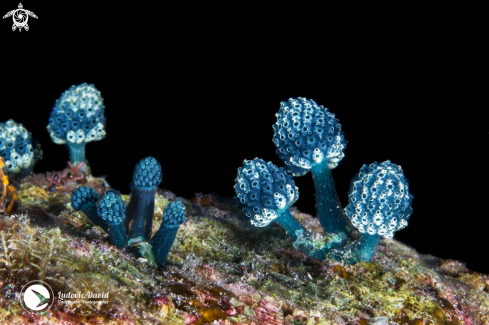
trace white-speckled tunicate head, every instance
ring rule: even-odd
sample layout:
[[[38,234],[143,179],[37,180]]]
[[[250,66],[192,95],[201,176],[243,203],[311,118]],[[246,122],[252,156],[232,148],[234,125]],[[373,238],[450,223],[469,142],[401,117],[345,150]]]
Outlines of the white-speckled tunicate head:
[[[279,111],[276,115],[277,119],[275,124],[273,125],[274,133],[273,141],[277,148],[277,155],[285,162],[285,168],[295,176],[300,176],[304,175],[315,165],[327,160],[328,168],[332,169],[335,168],[344,156],[344,151],[347,143],[338,120],[328,109],[318,105],[313,100],[309,100],[299,97],[296,99],[292,98],[287,102],[282,102]]]
[[[346,214],[349,218],[353,226],[357,228],[360,232],[372,235],[380,235],[386,238],[393,238],[394,232],[402,229],[408,225],[407,221],[412,213],[412,209],[411,205],[413,197],[409,191],[408,181],[405,177],[401,166],[394,164],[389,161],[386,161],[380,164],[376,162],[369,165],[365,165],[361,168],[359,173],[352,179],[349,197],[349,203],[345,210]]]
[[[4,123],[0,123],[0,157],[3,157],[6,169],[4,171],[8,176],[12,178],[18,175],[24,176],[30,173],[37,162],[42,159],[42,151],[40,146],[37,141],[33,141],[31,133],[24,128],[22,124],[17,124],[11,119]]]
[[[84,83],[77,86],[73,86],[62,94],[60,98],[56,100],[56,102],[51,113],[47,129],[53,142],[57,144],[80,144],[103,139],[105,135],[106,120],[104,116],[104,108],[103,99],[99,91],[91,84]]]
[[[258,158],[251,160],[245,160],[242,167],[238,168],[238,174],[235,183],[236,198],[238,205],[255,226],[260,227],[266,226],[278,216],[277,210],[287,209],[298,199],[299,193],[291,176],[287,174],[283,168],[279,168],[271,162],[267,162]]]

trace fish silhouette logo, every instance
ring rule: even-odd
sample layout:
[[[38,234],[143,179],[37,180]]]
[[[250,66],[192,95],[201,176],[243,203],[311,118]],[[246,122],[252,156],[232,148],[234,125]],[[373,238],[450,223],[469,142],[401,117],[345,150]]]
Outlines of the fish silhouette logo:
[[[29,27],[27,23],[28,22],[28,18],[29,16],[37,19],[38,17],[31,11],[23,9],[23,5],[20,2],[17,9],[12,10],[3,16],[3,19],[7,18],[11,16],[12,16],[14,24],[12,26],[12,30],[14,31],[18,28],[19,32],[24,28],[27,32],[29,29]]]
[[[36,280],[28,283],[23,287],[21,293],[20,297],[21,303],[25,310],[31,314],[36,313],[44,312],[48,310],[52,307],[54,300],[54,294],[50,286],[42,281]]]

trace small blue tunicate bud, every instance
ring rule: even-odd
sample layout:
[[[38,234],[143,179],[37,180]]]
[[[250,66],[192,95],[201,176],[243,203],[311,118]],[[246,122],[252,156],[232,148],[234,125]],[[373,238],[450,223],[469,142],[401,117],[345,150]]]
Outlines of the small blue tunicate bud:
[[[71,203],[74,210],[80,211],[86,210],[90,208],[95,207],[100,198],[99,194],[93,189],[86,186],[80,186],[76,190],[72,192],[71,199]]]
[[[161,183],[162,179],[162,171],[160,163],[156,159],[152,157],[147,157],[140,160],[136,166],[134,170],[133,177],[133,185],[137,188],[153,188],[157,186]]]
[[[102,219],[97,212],[97,203],[100,198],[99,194],[93,189],[86,186],[81,186],[71,193],[71,204],[73,209],[77,211],[81,211],[96,225],[101,227],[104,231],[108,232],[108,224],[107,220]]]
[[[104,220],[110,225],[116,225],[121,224],[125,217],[125,211],[126,207],[121,197],[116,191],[112,190],[108,190],[105,194],[103,198],[99,202],[97,211],[100,217]]]
[[[185,222],[185,217],[186,213],[185,208],[182,202],[178,201],[174,201],[167,205],[166,209],[165,207],[162,223],[163,228],[164,227],[175,226],[179,226]]]

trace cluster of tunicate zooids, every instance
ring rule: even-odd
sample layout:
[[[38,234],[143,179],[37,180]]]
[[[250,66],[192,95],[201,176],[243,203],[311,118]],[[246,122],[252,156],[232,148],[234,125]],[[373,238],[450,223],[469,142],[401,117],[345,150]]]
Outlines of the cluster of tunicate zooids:
[[[119,193],[113,190],[107,190],[101,200],[98,193],[86,186],[77,188],[72,194],[71,200],[73,209],[84,212],[95,225],[99,226],[110,235],[112,243],[119,248],[133,247],[152,264],[163,266],[179,227],[185,220],[185,208],[181,202],[172,202],[165,209],[162,223],[159,230],[150,239],[154,212],[155,191],[162,179],[161,165],[152,156],[143,159],[136,165],[131,186],[131,198],[128,206],[126,207]],[[106,120],[104,116],[105,107],[100,92],[91,84],[84,83],[66,90],[56,101],[50,116],[47,129],[53,142],[66,145],[69,151],[71,165],[83,168],[83,172],[87,174],[91,172],[85,153],[85,147],[88,142],[100,140],[105,137]],[[20,124],[16,124],[12,119],[0,124],[0,151],[2,174],[2,179],[28,176],[32,171],[34,166],[42,157],[42,152],[38,143],[32,139],[32,135]],[[12,210],[10,205],[7,211]],[[6,193],[2,193],[3,199]]]
[[[108,190],[102,199],[94,190],[86,186],[77,188],[72,194],[72,206],[75,210],[82,211],[95,225],[99,226],[108,233],[113,244],[120,248],[135,247],[140,254],[147,259],[148,263],[163,266],[179,227],[185,220],[185,209],[181,201],[172,202],[164,209],[163,221],[158,231],[150,239],[154,210],[155,192],[162,179],[162,173],[161,166],[157,160],[152,157],[146,157],[137,164],[134,171],[131,186],[131,198],[127,209],[121,197],[115,190]]]
[[[279,223],[294,240],[294,246],[314,258],[322,260],[328,257],[338,257],[351,262],[360,260],[369,261],[381,236],[390,239],[395,232],[407,226],[407,220],[412,212],[411,204],[412,198],[401,167],[388,161],[364,165],[352,181],[348,206],[342,210],[331,172],[343,158],[346,141],[338,120],[328,109],[318,105],[312,100],[298,97],[282,103],[273,126],[274,134],[273,141],[277,147],[277,154],[284,162],[284,167],[279,167],[258,158],[244,161],[243,167],[239,168],[235,186],[237,203],[256,227],[264,227],[273,221]],[[153,157],[141,159],[135,169],[131,186],[131,199],[127,209],[118,193],[113,190],[107,191],[102,199],[92,188],[80,187],[72,193],[72,208],[83,211],[93,223],[108,232],[114,245],[121,247],[137,247],[142,255],[161,266],[164,262],[178,230],[179,225],[185,221],[185,209],[181,202],[171,202],[164,211],[163,223],[157,233],[150,239],[154,209],[155,190],[162,178],[161,166]],[[70,161],[74,166],[84,163],[84,172],[91,173],[85,154],[86,143],[104,138],[106,123],[103,100],[95,86],[84,83],[70,88],[56,101],[47,128],[54,143],[67,145],[70,153]],[[42,155],[40,147],[22,125],[10,120],[0,126],[0,155],[5,161],[6,174],[11,177],[28,175]],[[289,211],[289,207],[298,199],[299,193],[291,176],[304,176],[311,170],[316,191],[318,218],[328,239],[324,245],[313,242],[313,235],[298,222]],[[355,227],[363,235],[359,238],[353,238],[352,231]]]
[[[176,235],[179,225],[185,221],[185,208],[181,202],[172,202],[164,210],[164,220],[154,236],[150,239],[153,219],[156,188],[162,180],[162,171],[160,163],[152,157],[146,157],[136,165],[131,185],[131,198],[127,208],[118,192],[109,189],[101,200],[94,190],[86,186],[77,188],[72,194],[72,207],[86,214],[92,222],[108,233],[113,244],[120,248],[133,247],[152,264],[163,265]],[[85,83],[70,88],[57,100],[51,114],[47,128],[54,143],[67,145],[70,155],[70,162],[74,165],[83,162],[85,166],[89,166],[85,153],[85,146],[88,142],[100,140],[105,136],[106,119],[103,114],[105,107],[100,92],[93,86]],[[178,220],[179,223],[172,222],[166,223],[165,220]],[[87,167],[86,172],[91,172]]]
[[[343,210],[336,190],[331,172],[345,156],[346,141],[338,120],[328,109],[318,105],[312,100],[299,97],[281,103],[276,122],[273,126],[274,132],[273,141],[277,148],[276,153],[284,162],[285,166],[279,168],[271,163],[258,158],[251,161],[246,160],[238,170],[235,186],[237,204],[256,227],[263,227],[274,221],[280,224],[294,241],[294,246],[311,257],[322,260],[328,257],[342,259],[348,263],[370,260],[381,237],[392,238],[395,232],[407,226],[407,220],[412,212],[411,203],[413,198],[409,191],[408,182],[404,175],[401,167],[388,161],[363,166],[358,174],[352,179],[348,206]],[[316,206],[319,220],[328,241],[321,245],[313,242],[311,233],[304,229],[289,211],[289,207],[298,199],[298,190],[291,176],[305,176],[310,170],[312,174],[316,192]],[[362,233],[360,238],[355,238],[352,229]]]

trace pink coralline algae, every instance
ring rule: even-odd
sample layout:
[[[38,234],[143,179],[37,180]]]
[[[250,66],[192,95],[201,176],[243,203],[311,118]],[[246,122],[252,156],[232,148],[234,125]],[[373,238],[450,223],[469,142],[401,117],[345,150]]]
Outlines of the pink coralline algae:
[[[16,181],[17,185],[24,184],[39,187],[47,190],[60,192],[66,194],[71,194],[75,189],[81,185],[86,185],[94,189],[98,194],[103,194],[107,188],[105,180],[101,178],[96,178],[82,172],[84,164],[83,161],[75,166],[69,162],[68,163],[69,167],[64,169],[61,171],[46,172],[45,174],[41,173],[33,173],[27,176],[20,181]]]
[[[271,301],[267,299],[264,299],[260,301],[258,306],[253,309],[256,314],[257,321],[257,325],[279,325],[284,324],[283,318],[280,312],[280,308],[275,304]]]

